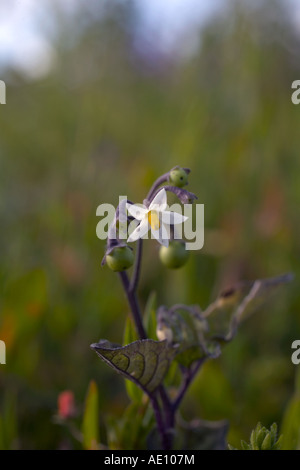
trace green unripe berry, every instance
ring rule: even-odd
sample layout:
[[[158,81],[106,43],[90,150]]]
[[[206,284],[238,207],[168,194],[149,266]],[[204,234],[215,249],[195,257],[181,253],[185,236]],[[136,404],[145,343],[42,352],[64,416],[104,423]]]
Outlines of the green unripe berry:
[[[170,171],[170,175],[169,179],[170,181],[174,186],[181,187],[185,186],[188,182],[188,174],[183,168],[177,167]]]
[[[159,254],[160,259],[163,264],[167,267],[171,269],[176,269],[182,267],[186,263],[189,256],[188,252],[185,248],[185,242],[174,240],[170,242],[168,247],[161,246]]]
[[[133,252],[131,248],[127,246],[123,246],[125,247],[118,247],[114,248],[112,252],[106,256],[106,262],[108,266],[108,267],[114,271],[123,271],[131,267],[134,261],[134,257]]]

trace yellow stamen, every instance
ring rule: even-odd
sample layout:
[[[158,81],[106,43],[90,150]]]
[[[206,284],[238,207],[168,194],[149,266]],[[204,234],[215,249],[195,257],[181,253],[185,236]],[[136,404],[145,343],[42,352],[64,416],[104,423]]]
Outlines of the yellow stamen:
[[[150,225],[153,230],[159,230],[160,226],[159,216],[157,211],[153,210],[152,210],[148,212],[148,221]]]

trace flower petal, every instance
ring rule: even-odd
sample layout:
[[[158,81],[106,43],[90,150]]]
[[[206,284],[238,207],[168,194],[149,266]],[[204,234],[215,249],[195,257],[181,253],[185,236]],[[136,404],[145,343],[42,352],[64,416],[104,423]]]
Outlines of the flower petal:
[[[162,211],[166,209],[167,205],[167,197],[166,192],[164,188],[162,188],[156,195],[152,201],[149,207],[149,210],[157,210]]]
[[[127,209],[130,215],[134,217],[134,218],[138,220],[142,220],[145,216],[148,211],[148,209],[146,209],[144,205],[132,204],[127,203],[126,206]]]
[[[128,242],[133,242],[143,237],[148,232],[149,228],[149,226],[147,218],[144,218],[140,223],[130,235],[127,241]]]
[[[155,230],[151,229],[151,233],[156,240],[162,245],[168,247],[169,243],[170,236],[169,232],[164,224],[162,223],[159,229],[160,230]]]
[[[174,225],[175,224],[180,224],[187,220],[189,218],[176,212],[168,211],[164,211],[162,212],[161,213],[161,218],[164,223],[170,225],[170,224]]]

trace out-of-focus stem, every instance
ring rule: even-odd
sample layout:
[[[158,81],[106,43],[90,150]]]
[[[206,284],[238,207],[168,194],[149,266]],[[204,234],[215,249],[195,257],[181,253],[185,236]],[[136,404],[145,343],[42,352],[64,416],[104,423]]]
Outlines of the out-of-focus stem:
[[[200,368],[205,361],[205,358],[199,360],[193,370],[187,370],[184,379],[181,389],[179,391],[177,396],[175,400],[172,404],[172,409],[174,414],[180,405],[182,400],[184,397],[187,391],[190,384],[198,372]]]
[[[158,178],[153,184],[148,193],[146,200],[150,202],[151,202],[152,199],[160,185],[168,181],[169,179],[169,171]]]

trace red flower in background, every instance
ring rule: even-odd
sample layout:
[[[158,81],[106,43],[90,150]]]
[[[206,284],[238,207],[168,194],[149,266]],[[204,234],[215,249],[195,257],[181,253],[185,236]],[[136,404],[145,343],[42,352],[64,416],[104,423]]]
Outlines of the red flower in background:
[[[75,404],[74,395],[72,391],[67,390],[62,392],[61,392],[58,397],[58,414],[61,418],[66,419],[74,416],[75,414]]]

